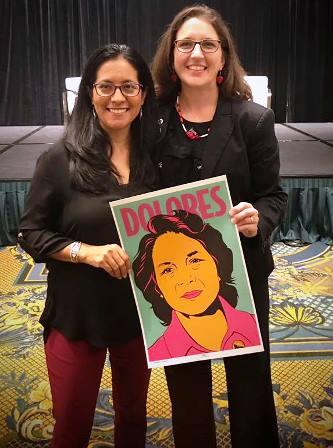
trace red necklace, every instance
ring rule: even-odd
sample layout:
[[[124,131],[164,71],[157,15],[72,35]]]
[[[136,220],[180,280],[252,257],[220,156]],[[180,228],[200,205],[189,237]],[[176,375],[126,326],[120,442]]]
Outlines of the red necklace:
[[[181,113],[181,110],[179,102],[179,98],[177,95],[176,105],[176,109],[179,116],[180,121],[183,129],[187,137],[191,140],[196,140],[207,137],[210,131],[210,128],[208,128],[207,133],[200,135],[192,128],[188,130],[186,128],[184,123],[184,119]]]

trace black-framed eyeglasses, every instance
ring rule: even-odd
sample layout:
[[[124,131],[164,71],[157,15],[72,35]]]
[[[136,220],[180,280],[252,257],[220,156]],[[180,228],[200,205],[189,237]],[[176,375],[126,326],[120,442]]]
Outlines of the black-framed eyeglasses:
[[[177,50],[184,53],[188,53],[192,52],[197,44],[199,44],[202,52],[207,53],[213,53],[217,51],[219,49],[221,42],[220,40],[206,39],[204,39],[200,41],[194,41],[191,39],[179,39],[181,40],[176,40],[174,43]]]
[[[119,88],[122,94],[126,97],[133,97],[138,95],[143,87],[141,84],[134,82],[126,82],[122,84],[117,85],[110,82],[106,82],[94,83],[93,86],[97,94],[98,95],[103,97],[112,96],[116,91]]]

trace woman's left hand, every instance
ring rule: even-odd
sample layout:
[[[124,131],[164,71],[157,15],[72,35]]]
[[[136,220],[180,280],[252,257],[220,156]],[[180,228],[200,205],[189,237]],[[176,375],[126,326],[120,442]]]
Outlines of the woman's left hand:
[[[230,209],[229,213],[231,217],[232,222],[237,225],[237,230],[241,233],[246,237],[254,237],[258,234],[259,213],[257,209],[255,209],[251,203],[241,202]]]

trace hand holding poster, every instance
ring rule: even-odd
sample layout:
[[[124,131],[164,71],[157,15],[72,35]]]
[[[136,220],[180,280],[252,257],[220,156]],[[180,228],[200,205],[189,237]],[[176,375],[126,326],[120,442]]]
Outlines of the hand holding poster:
[[[230,219],[229,213],[231,202],[226,176],[206,180],[166,189],[110,203],[122,245],[133,263],[133,271],[130,276],[142,328],[149,367],[154,367],[256,352],[263,349],[252,296],[237,229]]]

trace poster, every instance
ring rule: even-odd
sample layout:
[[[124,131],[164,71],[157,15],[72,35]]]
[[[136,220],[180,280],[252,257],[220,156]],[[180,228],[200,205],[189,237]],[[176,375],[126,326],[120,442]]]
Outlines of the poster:
[[[130,277],[142,328],[149,368],[258,352],[263,350],[261,337],[237,228],[231,221],[228,210],[232,207],[226,176],[213,178],[115,201],[110,203],[122,246],[130,257],[133,267]]]

